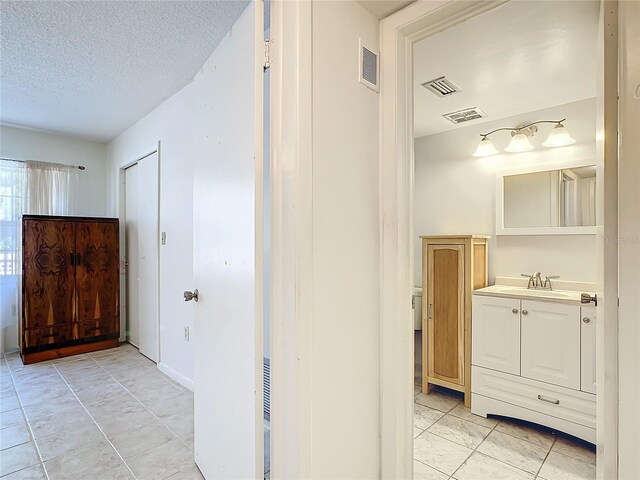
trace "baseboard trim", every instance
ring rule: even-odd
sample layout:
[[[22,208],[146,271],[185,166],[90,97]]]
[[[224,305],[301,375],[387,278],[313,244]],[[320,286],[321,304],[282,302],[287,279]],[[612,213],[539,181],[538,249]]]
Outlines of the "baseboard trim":
[[[177,372],[165,364],[161,362],[157,365],[159,370],[181,385],[193,392],[194,390],[194,382],[190,379],[183,375]]]

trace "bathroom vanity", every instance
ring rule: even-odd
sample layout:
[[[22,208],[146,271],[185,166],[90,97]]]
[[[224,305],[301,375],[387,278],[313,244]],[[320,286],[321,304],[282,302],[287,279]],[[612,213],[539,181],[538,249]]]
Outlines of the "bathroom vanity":
[[[529,289],[519,286],[495,285],[474,291],[472,302],[472,326],[471,409],[473,413],[485,417],[490,414],[522,419],[553,428],[594,443],[596,439],[596,391],[595,366],[596,310],[594,306],[580,304],[580,291],[554,291]]]

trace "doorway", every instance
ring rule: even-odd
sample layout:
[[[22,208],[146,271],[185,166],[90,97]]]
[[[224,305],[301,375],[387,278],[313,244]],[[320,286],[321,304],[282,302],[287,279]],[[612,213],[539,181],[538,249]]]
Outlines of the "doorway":
[[[159,345],[159,187],[159,153],[155,151],[139,159],[124,170],[125,241],[126,295],[125,307],[126,311],[126,340],[138,348],[141,353],[158,364],[160,358]]]
[[[428,232],[415,231],[413,221],[417,201],[414,197],[414,146],[413,142],[414,114],[414,67],[411,61],[416,43],[493,10],[507,6],[512,2],[476,2],[463,4],[457,2],[439,9],[432,5],[416,3],[382,22],[382,55],[385,59],[381,76],[386,87],[381,103],[381,148],[382,208],[394,212],[398,227],[383,232],[382,241],[383,315],[381,328],[383,357],[381,362],[386,365],[393,363],[397,369],[385,368],[382,382],[391,385],[399,383],[384,373],[392,371],[397,378],[399,371],[406,384],[395,392],[382,397],[382,410],[397,412],[404,410],[400,417],[390,415],[382,425],[382,477],[408,477],[411,473],[404,469],[412,463],[406,456],[413,451],[410,429],[413,422],[409,390],[413,377],[413,352],[407,347],[413,343],[408,331],[399,331],[393,327],[397,318],[407,318],[407,328],[412,316],[407,299],[411,296],[416,275],[412,273],[417,236]],[[603,183],[609,184],[608,197],[600,196],[598,217],[597,257],[595,264],[605,265],[595,273],[598,287],[598,318],[607,318],[607,325],[598,324],[598,420],[598,469],[605,472],[605,476],[612,476],[616,468],[616,422],[604,422],[605,418],[616,418],[615,392],[612,384],[604,382],[604,369],[610,367],[617,354],[614,339],[609,337],[616,328],[617,316],[612,299],[616,297],[617,283],[601,281],[617,269],[601,235],[615,227],[615,210],[610,207],[615,201],[615,160],[613,146],[616,140],[614,135],[596,143],[596,164]],[[597,138],[602,138],[601,133],[615,125],[616,118],[602,111],[615,111],[615,77],[615,70],[604,75],[604,61],[617,56],[615,41],[602,43],[604,38],[615,37],[615,22],[606,18],[617,14],[616,8],[603,8],[599,5],[599,62],[597,75],[605,81],[598,85],[596,108],[598,117],[596,122]],[[607,169],[602,168],[607,157]],[[465,169],[457,169],[461,176]],[[608,449],[601,448],[605,442]]]

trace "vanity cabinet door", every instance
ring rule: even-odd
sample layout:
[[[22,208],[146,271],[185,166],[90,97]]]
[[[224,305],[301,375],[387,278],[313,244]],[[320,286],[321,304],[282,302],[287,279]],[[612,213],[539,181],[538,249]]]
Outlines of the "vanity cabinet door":
[[[580,306],[569,305],[538,301],[522,300],[521,305],[522,362],[521,371],[522,376],[541,381],[578,390],[580,389],[580,327]]]
[[[520,318],[520,299],[515,299],[474,295],[472,301],[472,365],[484,367],[495,370],[520,376],[520,335],[521,331]]]
[[[581,312],[581,390],[585,392],[595,394],[596,392],[596,308],[592,306],[582,306]]]

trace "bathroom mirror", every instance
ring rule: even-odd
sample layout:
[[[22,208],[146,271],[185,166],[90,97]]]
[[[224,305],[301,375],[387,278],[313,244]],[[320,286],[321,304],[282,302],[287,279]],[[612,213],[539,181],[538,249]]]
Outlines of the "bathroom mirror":
[[[561,166],[554,168],[549,167],[526,171],[504,172],[497,176],[496,208],[497,216],[496,234],[501,235],[537,235],[560,234],[595,234],[596,216],[596,168],[594,164]]]

